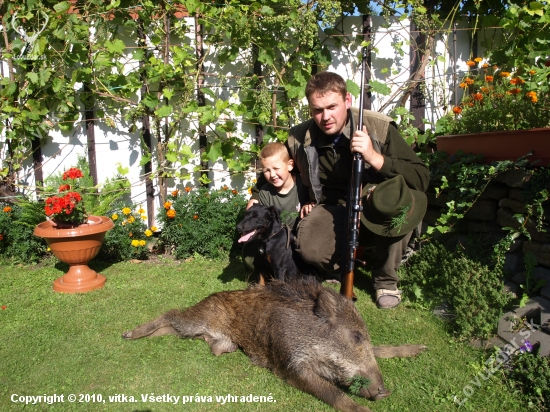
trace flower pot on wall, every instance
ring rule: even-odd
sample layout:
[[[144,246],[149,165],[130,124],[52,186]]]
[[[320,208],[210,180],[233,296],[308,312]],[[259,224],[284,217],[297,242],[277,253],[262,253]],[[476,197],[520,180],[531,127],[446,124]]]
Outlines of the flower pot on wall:
[[[86,292],[103,287],[106,279],[103,275],[97,273],[88,267],[88,262],[98,254],[107,231],[115,226],[109,217],[101,216],[90,216],[87,223],[67,228],[59,227],[51,220],[38,224],[34,231],[35,235],[44,238],[54,255],[60,260],[70,265],[69,271],[63,276],[55,280],[53,284],[53,289],[58,292],[73,293],[79,293]]]
[[[437,150],[446,152],[449,156],[453,155],[459,150],[466,153],[481,154],[485,157],[485,162],[488,163],[499,160],[516,160],[530,152],[534,153],[527,158],[531,163],[537,161],[536,166],[548,166],[550,163],[550,128],[541,128],[537,129],[491,132],[457,135],[441,136],[437,137]]]

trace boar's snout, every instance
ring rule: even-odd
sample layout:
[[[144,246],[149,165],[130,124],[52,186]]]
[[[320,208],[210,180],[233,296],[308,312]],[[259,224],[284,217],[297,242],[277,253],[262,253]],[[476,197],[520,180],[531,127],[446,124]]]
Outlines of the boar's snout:
[[[359,395],[364,397],[375,401],[383,399],[390,396],[391,392],[384,387],[384,385],[380,385],[372,384],[367,388],[363,388],[360,390]]]

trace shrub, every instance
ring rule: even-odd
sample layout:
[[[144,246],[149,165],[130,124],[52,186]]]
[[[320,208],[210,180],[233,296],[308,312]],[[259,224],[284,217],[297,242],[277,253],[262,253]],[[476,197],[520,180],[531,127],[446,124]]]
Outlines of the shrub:
[[[9,204],[0,202],[0,255],[6,258],[27,262],[32,261],[36,261],[47,252],[47,246],[45,242],[42,238],[34,236],[33,232],[36,225],[45,220],[43,216],[43,205],[36,202],[22,201],[16,204]]]
[[[508,383],[531,408],[542,411],[548,410],[548,406],[550,399],[550,361],[548,357],[540,357],[537,351],[521,353],[512,357],[509,366],[503,370]]]
[[[170,195],[159,213],[159,219],[163,225],[161,240],[165,246],[179,259],[185,258],[197,253],[206,257],[216,258],[228,256],[235,248],[237,236],[236,225],[242,219],[246,203],[244,196],[224,186],[221,190],[209,190],[205,188],[191,191],[188,187],[182,195],[176,190]]]
[[[148,229],[145,222],[147,218],[145,211],[140,207],[132,212],[132,208],[119,206],[113,209],[110,214],[110,218],[114,223],[114,227],[106,233],[103,245],[98,255],[98,259],[109,261],[120,261],[132,259],[146,259],[148,254],[148,244],[151,240],[156,228],[152,228]]]
[[[512,295],[503,291],[503,283],[500,270],[492,270],[478,261],[468,258],[458,247],[455,251],[449,250],[439,243],[435,242],[427,245],[409,259],[408,264],[400,269],[400,274],[406,294],[413,299],[429,301],[433,303],[440,303],[444,301],[450,304],[454,313],[453,326],[458,336],[464,338],[486,337],[494,332],[504,308],[512,302]]]

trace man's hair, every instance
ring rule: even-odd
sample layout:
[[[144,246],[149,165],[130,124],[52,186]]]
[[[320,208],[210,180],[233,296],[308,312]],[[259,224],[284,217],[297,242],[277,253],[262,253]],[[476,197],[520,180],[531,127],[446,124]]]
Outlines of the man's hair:
[[[339,75],[333,72],[323,71],[312,76],[307,83],[305,91],[306,97],[309,101],[309,98],[312,94],[317,93],[323,95],[329,92],[333,92],[340,93],[345,100],[347,93],[346,83],[343,78]]]
[[[290,156],[288,150],[284,144],[277,142],[273,142],[265,145],[260,152],[259,156],[260,160],[268,158],[276,155],[280,156],[283,161],[286,162],[290,160]]]

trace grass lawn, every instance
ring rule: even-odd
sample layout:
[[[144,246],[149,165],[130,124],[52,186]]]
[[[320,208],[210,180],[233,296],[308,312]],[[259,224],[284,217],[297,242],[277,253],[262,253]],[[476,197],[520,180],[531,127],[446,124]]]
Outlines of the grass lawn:
[[[213,292],[245,288],[245,272],[240,261],[212,261],[199,258],[179,263],[162,257],[156,261],[137,263],[126,262],[113,264],[94,262],[89,266],[108,277],[104,289],[82,294],[60,294],[52,291],[52,281],[64,273],[67,266],[51,258],[38,265],[12,265],[0,261],[0,306],[7,307],[0,311],[0,411],[22,411],[24,404],[11,402],[12,396],[64,395],[63,403],[29,405],[24,410],[129,411],[329,411],[333,409],[310,395],[299,391],[282,382],[268,370],[254,366],[241,351],[216,357],[212,355],[205,341],[177,339],[174,335],[126,342],[121,336],[123,332],[152,319],[172,308],[190,306]],[[404,304],[394,310],[382,311],[375,308],[366,274],[356,274],[357,305],[366,322],[374,344],[422,343],[428,346],[428,350],[416,358],[378,360],[387,386],[394,393],[379,403],[353,396],[358,403],[378,411],[451,411],[459,409],[453,398],[466,399],[463,388],[469,384],[474,392],[459,410],[472,411],[518,411],[526,409],[511,394],[500,378],[479,379],[479,386],[471,382],[482,369],[483,353],[465,344],[455,342],[445,330],[445,325],[427,310]],[[163,402],[142,402],[142,396],[165,395],[180,396],[178,405]],[[240,397],[249,395],[272,396],[273,403],[240,402]],[[239,396],[239,402],[216,403],[216,396]],[[68,401],[69,394],[76,394],[77,402]],[[193,402],[182,404],[183,395]],[[132,395],[136,402],[113,402],[128,400]]]

